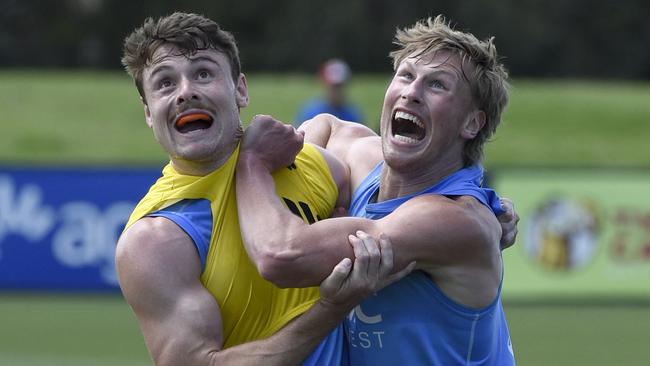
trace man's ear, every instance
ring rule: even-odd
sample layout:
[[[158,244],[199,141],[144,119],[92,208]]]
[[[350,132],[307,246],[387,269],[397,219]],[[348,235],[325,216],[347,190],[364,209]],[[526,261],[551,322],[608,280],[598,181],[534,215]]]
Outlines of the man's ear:
[[[150,110],[146,102],[142,96],[141,95],[140,99],[143,105],[146,123],[150,129],[151,127],[152,129],[153,123]]]
[[[240,73],[239,77],[237,81],[236,90],[236,103],[239,108],[243,108],[247,106],[249,102],[249,98],[248,93],[246,77],[243,73]]]
[[[466,139],[470,140],[476,137],[476,136],[485,124],[486,118],[485,112],[481,110],[476,110],[470,114],[461,131],[461,136]]]

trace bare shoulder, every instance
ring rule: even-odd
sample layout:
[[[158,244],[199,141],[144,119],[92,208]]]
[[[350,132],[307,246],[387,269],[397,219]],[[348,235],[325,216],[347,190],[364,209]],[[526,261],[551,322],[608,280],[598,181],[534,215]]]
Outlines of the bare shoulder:
[[[151,253],[159,252],[162,247],[167,247],[170,249],[178,245],[176,243],[191,240],[181,228],[168,219],[161,217],[145,217],[136,222],[122,234],[117,245],[117,259],[124,255],[152,252]]]
[[[324,148],[342,163],[350,173],[350,186],[353,191],[378,162],[382,160],[381,143],[380,137],[372,130],[364,125],[357,123],[344,121],[328,114],[321,114],[302,124],[300,130],[305,130],[305,141]]]
[[[471,196],[448,196],[436,194],[424,194],[415,197],[405,202],[403,206],[409,207],[409,205],[418,206],[425,206],[418,208],[422,208],[432,212],[438,212],[450,210],[469,216],[484,216],[486,217],[493,216],[496,223],[496,219],[489,208],[488,208],[475,198]]]
[[[303,123],[298,129],[305,132],[305,141],[331,150],[331,144],[336,145],[343,145],[348,144],[351,140],[355,140],[362,137],[377,136],[374,131],[364,125],[357,123],[345,121],[338,118],[330,114],[320,114]]]
[[[474,197],[470,196],[457,196],[451,199],[456,205],[459,211],[470,218],[485,226],[493,231],[492,239],[496,238],[497,243],[500,239],[501,233],[501,227],[495,215],[491,209],[487,207]]]
[[[131,288],[138,289],[140,283],[147,283],[152,284],[162,280],[166,281],[171,277],[176,277],[173,281],[184,281],[199,277],[201,268],[199,259],[192,240],[183,230],[170,220],[160,217],[146,217],[139,220],[123,233],[117,244],[115,260],[122,288],[127,291]],[[169,268],[176,268],[173,276],[168,276]]]
[[[379,136],[373,135],[360,138],[350,142],[345,157],[346,164],[350,167],[350,172],[352,192],[354,192],[361,183],[377,164],[383,160],[383,155]]]

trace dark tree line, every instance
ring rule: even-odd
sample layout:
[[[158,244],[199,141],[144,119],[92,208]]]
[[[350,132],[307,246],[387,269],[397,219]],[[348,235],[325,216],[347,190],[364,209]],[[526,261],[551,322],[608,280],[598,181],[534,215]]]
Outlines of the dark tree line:
[[[387,58],[395,28],[409,25],[421,18],[443,13],[460,29],[469,30],[481,38],[495,35],[498,48],[512,74],[516,76],[549,77],[650,78],[650,2],[646,0],[573,0],[562,1],[534,0],[477,0],[471,1],[449,0],[336,0],[320,1],[300,0],[141,0],[73,0],[59,1],[37,0],[0,0],[0,67],[102,68],[106,69],[119,68],[122,39],[148,16],[156,17],[178,10],[202,13],[217,21],[226,29],[234,33],[240,45],[245,71],[301,71],[312,72],[323,59],[334,56],[347,59],[355,71],[384,72],[391,69]]]

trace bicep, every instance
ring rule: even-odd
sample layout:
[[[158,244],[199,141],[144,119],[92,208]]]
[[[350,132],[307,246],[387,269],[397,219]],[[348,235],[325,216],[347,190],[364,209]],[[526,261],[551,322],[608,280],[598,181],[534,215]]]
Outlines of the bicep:
[[[125,298],[134,311],[139,322],[148,348],[156,364],[167,365],[195,363],[200,360],[208,359],[210,352],[221,350],[222,344],[222,326],[218,304],[200,282],[200,262],[192,241],[182,230],[165,218],[147,218],[138,228],[139,222],[126,232],[117,245],[116,262],[121,287]]]
[[[349,206],[351,193],[350,188],[350,172],[349,167],[334,155],[323,148],[317,146],[320,152],[327,164],[331,175],[338,189],[338,198],[336,202],[336,207],[343,207],[348,208]]]
[[[332,130],[332,124],[333,122],[331,116],[325,115],[317,115],[317,116],[302,123],[298,129],[300,131],[304,131],[304,142],[313,144],[320,147],[325,148],[331,136]]]
[[[313,144],[331,150],[346,150],[349,145],[357,139],[367,137],[377,137],[376,133],[371,129],[362,124],[351,122],[343,121],[332,115],[328,114],[320,114],[303,123],[298,130],[304,131],[305,135],[305,142]]]
[[[378,222],[382,232],[389,236],[392,242],[395,255],[396,269],[416,260],[420,269],[434,270],[447,267],[482,265],[486,256],[491,255],[495,246],[498,247],[498,224],[492,214],[488,215],[484,212],[485,208],[478,203],[467,206],[445,197],[432,195],[419,197],[406,202],[392,213]]]
[[[351,193],[365,177],[383,158],[380,138],[371,129],[358,123],[342,121],[331,115],[320,115],[306,123],[300,128],[305,130],[305,141],[321,147],[342,163],[350,180],[346,183]]]

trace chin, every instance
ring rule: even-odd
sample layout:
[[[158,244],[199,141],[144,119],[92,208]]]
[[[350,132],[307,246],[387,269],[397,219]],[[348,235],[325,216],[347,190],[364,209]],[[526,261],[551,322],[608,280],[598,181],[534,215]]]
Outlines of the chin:
[[[177,156],[183,160],[199,162],[214,159],[218,152],[212,147],[208,148],[207,146],[192,146],[190,147],[186,147],[177,151]]]

